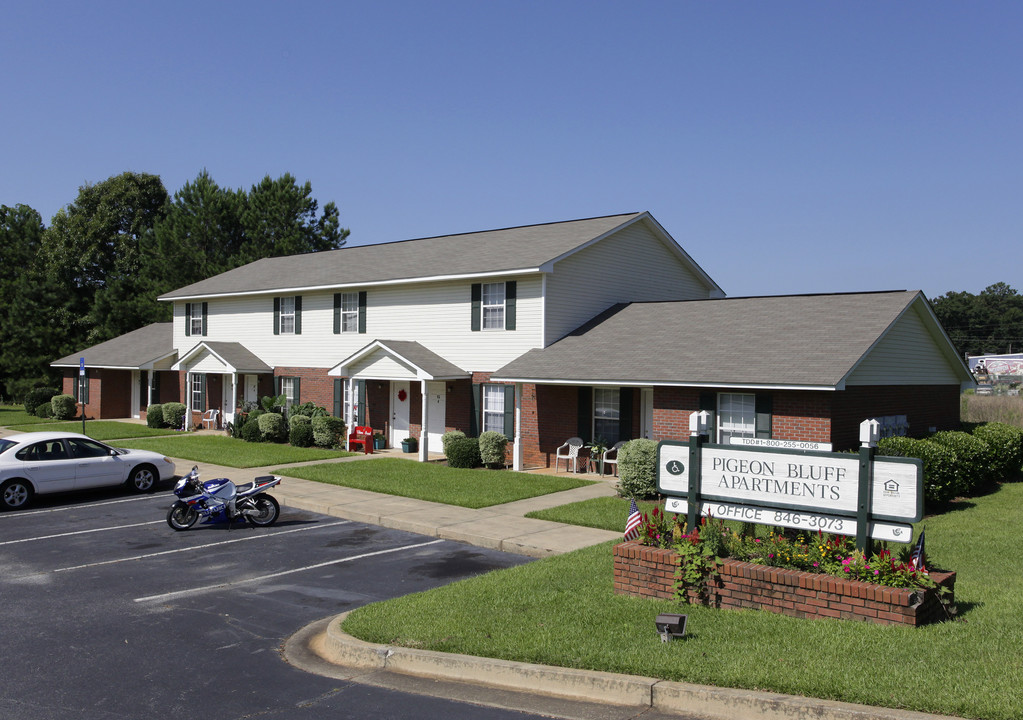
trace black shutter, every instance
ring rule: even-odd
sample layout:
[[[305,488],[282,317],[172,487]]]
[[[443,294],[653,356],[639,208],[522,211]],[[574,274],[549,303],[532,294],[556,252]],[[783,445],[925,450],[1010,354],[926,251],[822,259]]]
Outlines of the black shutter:
[[[471,287],[471,331],[481,331],[482,303],[482,284],[478,283],[474,283]]]
[[[293,377],[293,385],[294,397],[292,402],[294,406],[295,405],[301,404],[301,396],[300,389],[301,377]]]
[[[199,374],[200,384],[200,406],[196,409],[203,413],[207,408],[207,397],[206,374],[204,373]]]
[[[619,436],[618,440],[628,440],[632,439],[633,431],[633,404],[634,393],[633,388],[621,388],[619,391]]]
[[[516,281],[507,281],[505,284],[505,330],[516,330],[516,303],[517,285]]]
[[[206,336],[208,331],[208,303],[203,301],[201,311],[201,332],[202,336]]]
[[[335,417],[342,418],[343,406],[344,380],[338,378],[333,380],[333,416]]]
[[[273,392],[275,397],[281,394],[281,376],[274,376],[273,380],[274,384],[274,390]]]
[[[356,424],[359,426],[366,426],[366,380],[356,380],[356,392],[358,412],[357,411]]]
[[[593,395],[591,387],[578,387],[578,435],[585,442],[590,442],[592,438]]]
[[[508,440],[513,442],[515,437],[514,428],[515,396],[515,385],[506,385],[504,388],[504,433]]]
[[[773,396],[769,394],[764,394],[758,393],[755,397],[755,411],[756,415],[755,426],[755,437],[770,439],[772,435]]]
[[[294,334],[299,335],[301,334],[301,323],[302,301],[302,296],[296,296],[294,300]]]
[[[333,334],[341,334],[341,319],[343,294],[339,293],[335,293],[333,296]]]
[[[468,437],[478,437],[480,434],[482,405],[481,396],[482,388],[481,384],[473,383],[471,397],[471,410]]]
[[[185,303],[185,336],[187,337],[191,335],[191,303]]]
[[[367,295],[367,291],[360,291],[358,297],[358,331],[361,335],[366,333],[366,317]]]
[[[280,298],[275,296],[273,304],[273,335],[280,335]]]

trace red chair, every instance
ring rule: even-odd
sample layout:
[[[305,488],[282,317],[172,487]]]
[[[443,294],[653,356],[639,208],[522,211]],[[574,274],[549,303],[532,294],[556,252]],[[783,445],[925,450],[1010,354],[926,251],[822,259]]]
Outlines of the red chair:
[[[353,452],[354,446],[362,445],[364,454],[370,454],[373,450],[373,431],[372,427],[356,426],[348,437],[348,450]]]

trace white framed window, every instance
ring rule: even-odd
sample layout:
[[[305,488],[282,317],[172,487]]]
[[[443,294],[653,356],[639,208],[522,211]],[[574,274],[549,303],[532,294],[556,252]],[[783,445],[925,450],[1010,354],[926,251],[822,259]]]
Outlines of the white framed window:
[[[189,326],[189,335],[194,336],[201,336],[203,333],[203,303],[188,303],[189,316],[187,319]]]
[[[717,442],[721,444],[728,444],[731,437],[741,437],[752,438],[756,436],[756,394],[732,393],[719,393],[718,398],[718,417]]]
[[[285,411],[288,412],[296,400],[296,382],[294,377],[281,377],[280,386],[281,394],[285,395]]]
[[[483,431],[505,432],[505,385],[483,385]]]
[[[281,297],[280,302],[279,328],[280,334],[295,334],[295,320],[296,316],[295,307],[295,297]]]
[[[617,442],[620,438],[620,391],[616,388],[594,388],[593,395],[593,441],[601,441],[610,446]]]
[[[346,292],[342,293],[341,308],[341,333],[359,333],[359,292]]]
[[[191,409],[198,411],[205,411],[205,376],[202,374],[193,374],[191,380]]]
[[[482,288],[481,306],[482,310],[482,330],[505,330],[505,282],[497,283],[483,283]]]

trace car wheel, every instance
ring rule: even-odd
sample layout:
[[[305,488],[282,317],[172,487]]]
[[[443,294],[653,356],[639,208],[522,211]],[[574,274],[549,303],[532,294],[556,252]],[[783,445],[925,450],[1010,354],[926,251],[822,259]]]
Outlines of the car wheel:
[[[0,485],[0,507],[5,510],[14,510],[24,508],[30,501],[33,494],[33,488],[28,482],[20,479],[11,479]]]
[[[156,484],[157,476],[153,468],[148,465],[142,465],[132,470],[128,483],[132,490],[142,493],[154,491]]]

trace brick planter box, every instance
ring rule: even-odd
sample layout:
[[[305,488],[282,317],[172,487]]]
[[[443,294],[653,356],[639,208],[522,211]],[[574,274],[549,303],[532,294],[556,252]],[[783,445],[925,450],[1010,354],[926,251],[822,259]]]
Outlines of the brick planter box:
[[[826,575],[769,567],[725,558],[719,567],[719,575],[708,582],[708,599],[702,603],[719,608],[746,608],[761,609],[799,617],[826,617],[866,621],[883,624],[921,625],[946,619],[948,615],[938,599],[935,591],[916,588],[893,588]],[[616,593],[647,597],[671,599],[675,597],[674,579],[678,560],[674,551],[645,546],[634,540],[614,546],[614,589]],[[954,592],[955,573],[934,573],[930,575],[938,584]]]

